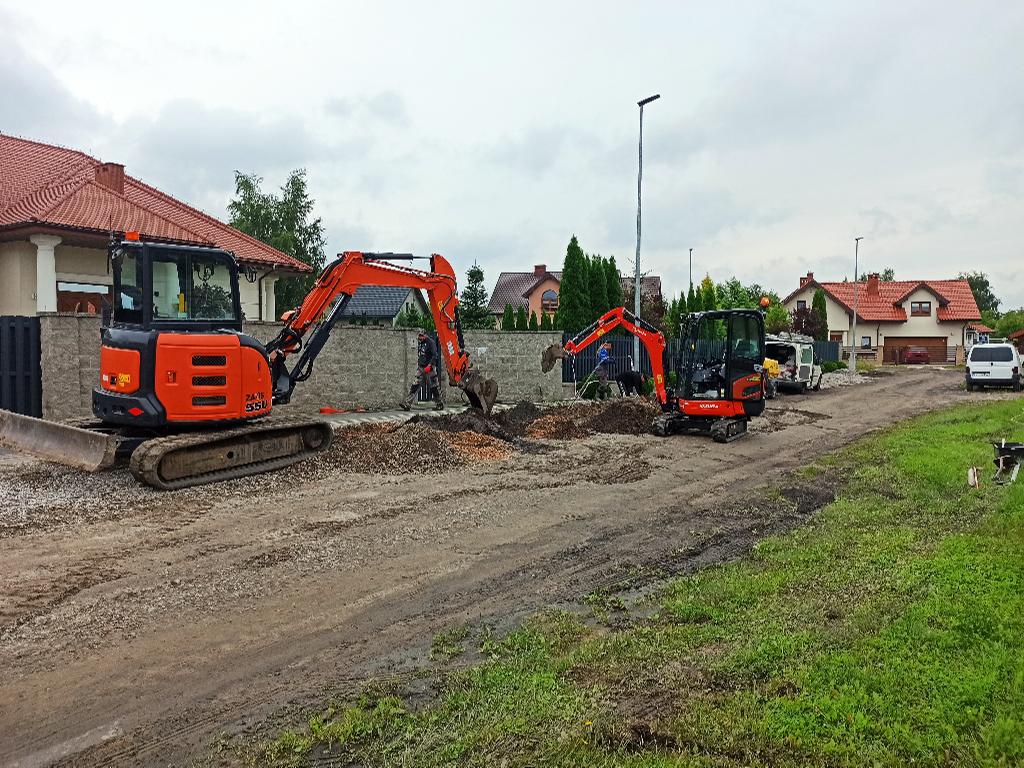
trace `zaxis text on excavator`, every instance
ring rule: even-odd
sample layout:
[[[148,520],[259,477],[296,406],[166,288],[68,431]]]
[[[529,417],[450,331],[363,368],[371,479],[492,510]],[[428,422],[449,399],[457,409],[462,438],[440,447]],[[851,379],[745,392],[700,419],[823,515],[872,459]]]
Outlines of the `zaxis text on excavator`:
[[[362,285],[395,286],[423,289],[427,294],[450,384],[465,391],[471,405],[488,414],[497,396],[497,385],[470,366],[460,325],[455,273],[447,259],[434,253],[427,271],[394,262],[413,260],[409,254],[346,252],[324,269],[299,308],[284,313],[281,333],[266,345],[243,332],[238,286],[239,268],[231,253],[214,248],[142,242],[134,232],[122,239],[112,240],[108,253],[113,274],[114,302],[110,324],[102,332],[100,356],[101,381],[92,396],[92,409],[98,421],[79,428],[0,411],[0,445],[88,470],[110,467],[118,457],[130,454],[130,469],[137,479],[156,488],[172,489],[254,474],[286,466],[329,446],[332,434],[331,424],[320,420],[267,418],[275,406],[288,403],[297,384],[310,378],[314,362],[353,293]]]

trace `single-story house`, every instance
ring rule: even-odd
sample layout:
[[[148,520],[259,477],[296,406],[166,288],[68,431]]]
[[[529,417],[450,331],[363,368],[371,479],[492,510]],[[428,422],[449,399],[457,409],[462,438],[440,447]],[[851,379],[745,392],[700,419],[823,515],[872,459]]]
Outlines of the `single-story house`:
[[[342,322],[346,323],[393,327],[398,316],[405,311],[414,311],[424,315],[429,314],[429,307],[418,289],[404,287],[363,285],[355,291],[342,312]]]
[[[858,308],[857,331],[857,345],[860,350],[877,352],[881,346],[885,362],[894,360],[900,349],[910,346],[921,346],[928,349],[932,360],[944,362],[955,357],[956,346],[966,346],[968,325],[981,320],[981,316],[968,281],[963,279],[941,280],[881,281],[877,273],[870,274],[866,282],[818,282],[811,271],[800,279],[800,286],[782,301],[788,311],[811,306],[816,289],[823,289],[826,299],[829,339],[850,346],[855,303]]]
[[[144,241],[211,245],[233,252],[243,271],[239,284],[241,304],[247,320],[277,320],[273,286],[278,277],[311,272],[310,267],[125,173],[123,164],[104,162],[78,151],[0,134],[0,315],[29,316],[44,312],[75,311],[98,313],[111,302],[112,278],[107,264],[106,247],[110,234],[136,230]]]
[[[497,318],[501,316],[506,305],[510,305],[515,311],[521,306],[525,308],[528,316],[533,311],[539,319],[543,314],[553,315],[558,309],[560,285],[562,271],[548,271],[545,264],[537,264],[531,272],[503,272],[499,275],[489,301],[489,312]],[[662,297],[661,277],[648,275],[641,278],[642,297]],[[623,293],[628,294],[633,290],[634,278],[620,276]]]
[[[996,332],[993,329],[982,323],[969,323],[965,332],[965,345],[969,350],[975,343],[986,343],[991,336]]]

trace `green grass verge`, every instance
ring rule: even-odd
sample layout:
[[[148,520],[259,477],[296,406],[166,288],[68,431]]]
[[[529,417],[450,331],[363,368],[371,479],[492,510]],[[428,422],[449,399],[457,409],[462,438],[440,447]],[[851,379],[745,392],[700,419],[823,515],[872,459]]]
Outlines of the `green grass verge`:
[[[539,615],[501,641],[483,641],[484,662],[442,677],[440,697],[416,711],[394,696],[371,695],[318,716],[273,740],[231,747],[234,759],[249,765],[304,765],[328,752],[342,764],[413,766],[560,765],[564,766],[923,765],[1024,765],[1024,482],[1008,487],[967,488],[965,474],[968,465],[991,466],[990,439],[1024,436],[1024,418],[1019,400],[962,407],[909,421],[825,460],[804,482],[843,477],[840,496],[808,524],[789,534],[761,541],[747,559],[670,581],[625,627],[610,628],[565,612]],[[451,655],[454,637],[435,642],[441,656]]]

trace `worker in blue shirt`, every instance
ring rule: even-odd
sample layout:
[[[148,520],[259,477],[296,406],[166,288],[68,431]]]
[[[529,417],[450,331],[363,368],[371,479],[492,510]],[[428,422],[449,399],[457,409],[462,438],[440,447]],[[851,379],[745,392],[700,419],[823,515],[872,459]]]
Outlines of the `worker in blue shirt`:
[[[609,384],[610,369],[612,364],[611,352],[612,346],[611,342],[605,342],[598,348],[597,359],[597,365],[595,370],[598,380],[597,399],[604,399],[611,396],[611,390]]]

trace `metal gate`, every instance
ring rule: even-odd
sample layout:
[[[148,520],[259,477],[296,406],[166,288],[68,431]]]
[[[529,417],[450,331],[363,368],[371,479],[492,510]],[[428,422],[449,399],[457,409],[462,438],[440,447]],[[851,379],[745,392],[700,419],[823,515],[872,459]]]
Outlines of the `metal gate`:
[[[29,416],[41,417],[41,413],[40,325],[37,317],[0,316],[0,408]]]

